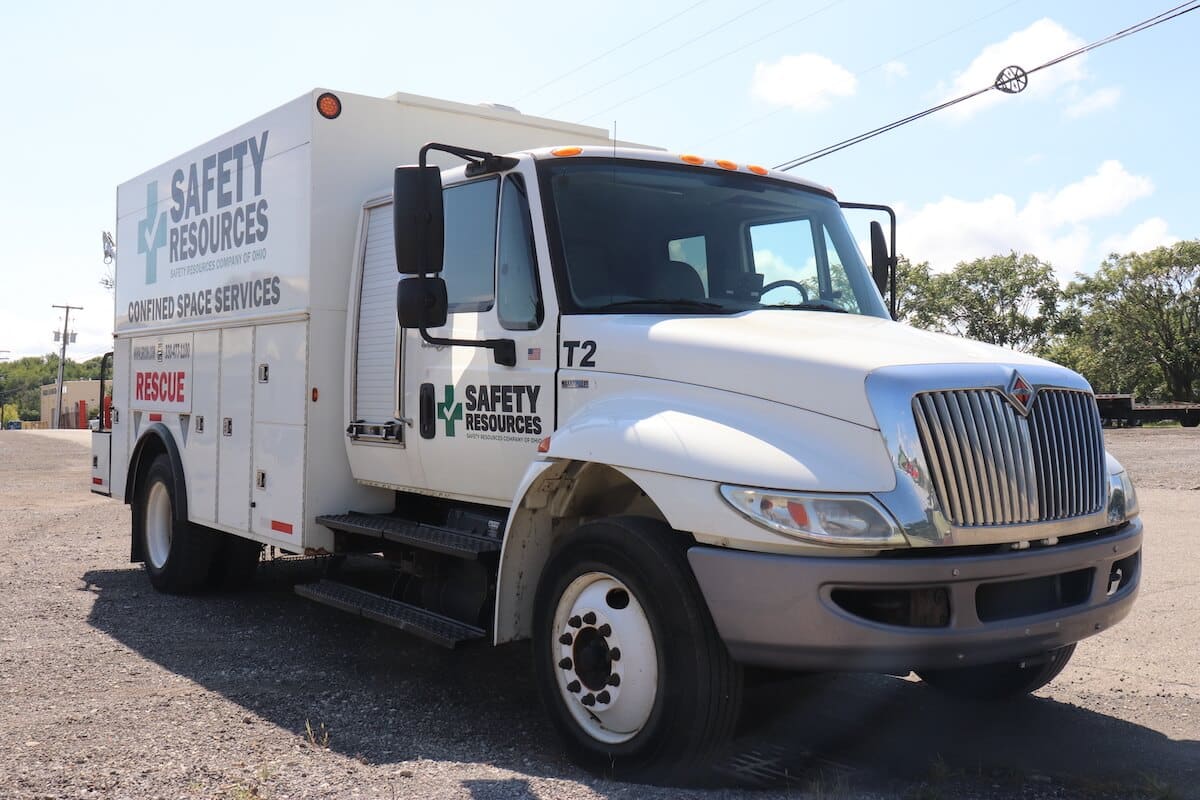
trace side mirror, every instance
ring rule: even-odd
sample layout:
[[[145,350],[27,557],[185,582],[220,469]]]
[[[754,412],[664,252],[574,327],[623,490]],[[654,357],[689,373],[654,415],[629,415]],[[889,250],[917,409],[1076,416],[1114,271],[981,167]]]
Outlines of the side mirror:
[[[444,243],[444,218],[440,170],[434,166],[405,166],[394,169],[393,220],[397,271],[406,275],[435,274],[442,270]]]
[[[888,293],[891,262],[888,246],[881,224],[877,221],[871,221],[870,226],[871,250],[871,266],[873,279],[881,295],[887,297]]]
[[[415,329],[440,327],[446,324],[448,306],[446,285],[443,279],[438,277],[400,279],[397,286],[397,317],[401,327]]]

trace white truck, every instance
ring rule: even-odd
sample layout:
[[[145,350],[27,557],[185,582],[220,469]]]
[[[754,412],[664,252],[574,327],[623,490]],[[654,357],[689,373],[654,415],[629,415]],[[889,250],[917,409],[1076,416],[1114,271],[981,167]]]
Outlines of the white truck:
[[[548,714],[575,760],[594,770],[636,777],[687,767],[730,735],[739,707],[744,667],[917,673],[932,686],[969,697],[1005,697],[1037,690],[1062,670],[1078,641],[1123,619],[1137,595],[1142,527],[1130,478],[1105,449],[1092,390],[1078,374],[1034,357],[895,323],[883,299],[894,276],[894,243],[872,222],[872,265],[865,263],[830,190],[762,167],[616,144],[601,130],[525,116],[505,107],[464,105],[400,94],[384,99],[315,90],[118,187],[113,419],[94,436],[93,490],[132,504],[131,555],[159,590],[182,593],[245,580],[271,552],[323,558],[324,578],[296,586],[299,594],[446,645],[532,639],[534,667]]]

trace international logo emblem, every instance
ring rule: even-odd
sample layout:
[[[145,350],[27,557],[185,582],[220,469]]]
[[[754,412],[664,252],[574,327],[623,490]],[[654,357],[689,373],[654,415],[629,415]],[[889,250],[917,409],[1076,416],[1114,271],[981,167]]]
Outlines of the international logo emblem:
[[[1014,370],[1006,391],[1006,395],[1011,404],[1024,416],[1029,416],[1036,394],[1034,387],[1018,372]]]

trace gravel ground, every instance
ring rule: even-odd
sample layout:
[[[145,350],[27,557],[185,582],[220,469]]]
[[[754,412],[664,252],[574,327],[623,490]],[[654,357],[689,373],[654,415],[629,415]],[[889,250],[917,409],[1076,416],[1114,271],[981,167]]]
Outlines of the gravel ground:
[[[996,708],[949,702],[911,678],[814,674],[751,689],[743,732],[715,767],[710,790],[665,789],[598,781],[567,764],[537,704],[526,647],[446,651],[296,597],[285,574],[267,574],[247,593],[179,598],[154,593],[138,565],[128,564],[129,508],[88,493],[86,440],[74,434],[0,432],[0,685],[0,799],[59,798],[573,798],[782,797],[845,798],[1200,798],[1200,589],[1193,569],[1200,482],[1200,430],[1110,430],[1109,445],[1138,481],[1148,529],[1143,595],[1128,622],[1083,644],[1063,676],[1036,697]]]

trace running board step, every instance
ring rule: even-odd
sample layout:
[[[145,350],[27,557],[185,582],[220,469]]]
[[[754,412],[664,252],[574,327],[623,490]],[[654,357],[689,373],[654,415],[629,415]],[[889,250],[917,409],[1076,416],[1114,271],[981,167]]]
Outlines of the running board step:
[[[324,579],[315,583],[295,585],[295,593],[313,600],[413,634],[439,645],[452,649],[460,643],[485,637],[487,631],[451,618],[399,601],[330,580]]]
[[[380,538],[393,542],[461,558],[474,559],[489,553],[498,553],[501,548],[500,540],[443,527],[416,522],[389,515],[350,513],[349,514],[317,516],[316,522],[334,530]]]

